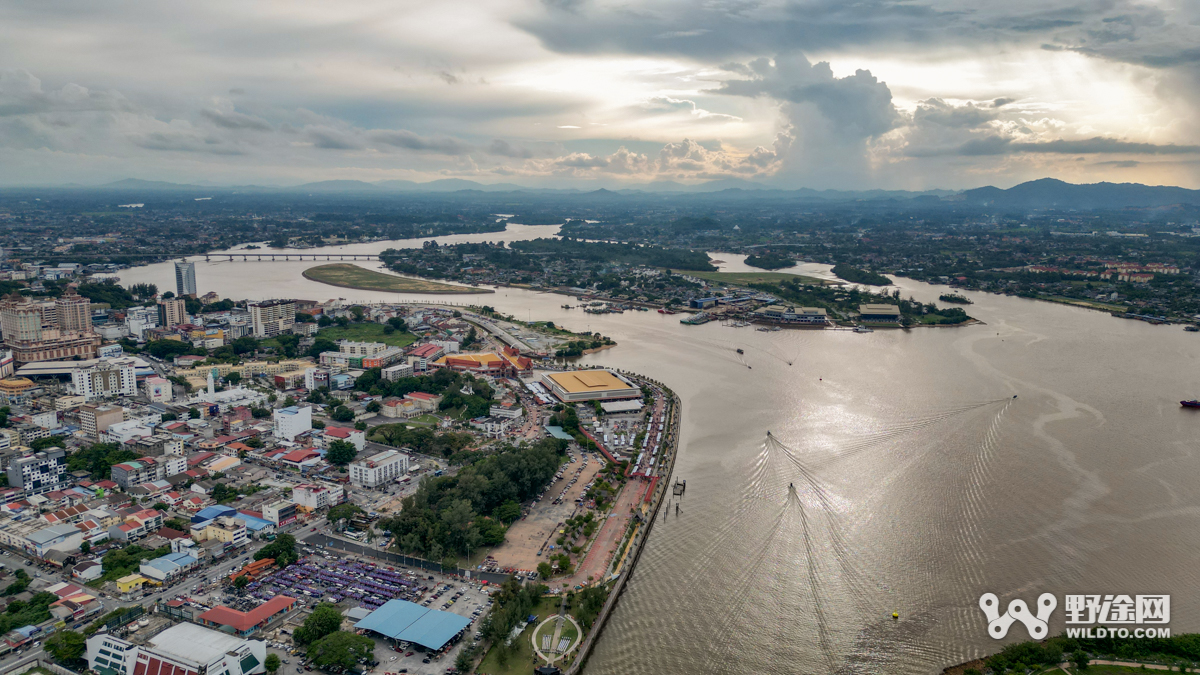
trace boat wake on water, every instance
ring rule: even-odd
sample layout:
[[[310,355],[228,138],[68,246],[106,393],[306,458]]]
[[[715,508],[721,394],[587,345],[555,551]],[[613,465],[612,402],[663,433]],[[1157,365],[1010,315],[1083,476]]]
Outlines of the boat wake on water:
[[[822,672],[851,672],[854,664],[889,658],[889,636],[904,634],[905,620],[893,621],[893,611],[902,610],[913,616],[926,616],[933,599],[913,599],[914,605],[906,608],[891,607],[887,584],[869,569],[879,568],[871,560],[881,553],[869,550],[852,540],[857,508],[820,474],[821,469],[850,456],[871,451],[898,434],[912,433],[989,406],[999,407],[981,439],[957,465],[965,469],[963,490],[938,519],[939,538],[948,543],[952,558],[972,557],[982,544],[977,521],[987,508],[982,489],[987,484],[988,464],[998,443],[1001,418],[1013,399],[1007,397],[947,409],[904,422],[884,434],[877,434],[843,447],[838,453],[811,458],[784,443],[777,435],[768,432],[745,477],[739,498],[729,505],[726,519],[708,531],[708,540],[685,575],[684,585],[689,587],[704,577],[708,560],[734,558],[741,560],[721,591],[728,600],[719,620],[723,640],[717,642],[705,664],[710,672],[724,671],[744,649],[761,649],[774,630],[785,630],[777,644],[793,644],[798,636],[814,649],[811,658],[820,658]],[[782,627],[763,626],[758,619],[764,615],[795,618]],[[779,658],[795,659],[798,654],[788,653]],[[750,632],[745,626],[762,626]]]

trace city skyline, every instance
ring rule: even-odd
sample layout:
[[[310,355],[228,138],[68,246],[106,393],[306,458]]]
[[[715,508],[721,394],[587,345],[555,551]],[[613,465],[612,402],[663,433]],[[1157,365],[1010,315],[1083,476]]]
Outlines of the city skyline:
[[[690,184],[733,179],[786,188],[962,189],[991,184],[1004,187],[1046,175],[1074,182],[1115,181],[1200,187],[1200,132],[1195,123],[1196,44],[1200,10],[1181,2],[1051,2],[994,4],[937,0],[914,4],[880,0],[847,8],[835,2],[652,2],[631,6],[593,0],[500,1],[484,3],[377,3],[172,6],[138,3],[115,8],[76,3],[70,12],[33,3],[6,6],[0,26],[0,144],[7,156],[0,185],[101,184],[129,177],[199,184],[293,185],[330,179],[430,181],[446,177],[541,187],[617,187],[668,181]]]

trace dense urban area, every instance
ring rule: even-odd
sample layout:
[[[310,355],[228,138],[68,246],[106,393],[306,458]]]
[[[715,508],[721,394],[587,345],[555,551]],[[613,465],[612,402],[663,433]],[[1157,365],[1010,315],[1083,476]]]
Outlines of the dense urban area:
[[[64,190],[6,194],[0,201],[0,332],[0,603],[0,667],[32,656],[68,669],[131,675],[135,663],[228,673],[526,673],[576,669],[623,582],[667,489],[674,457],[678,404],[669,389],[633,372],[577,366],[574,358],[615,346],[608,336],[505,315],[486,305],[225,298],[196,284],[195,260],[235,246],[247,254],[300,253],[348,243],[379,243],[377,262],[404,277],[474,288],[516,287],[560,293],[565,308],[591,314],[658,311],[694,325],[716,320],[736,327],[876,330],[970,324],[968,289],[1084,306],[1118,316],[1196,328],[1200,238],[1195,206],[1164,205],[1086,210],[935,196],[801,199],[780,194],[675,197],[642,193],[416,195],[396,200],[317,191],[317,196],[240,195],[217,201],[159,188],[141,193],[127,184],[104,192]],[[509,224],[562,226],[553,233],[520,241],[438,244],[436,236],[504,232]],[[174,260],[175,287],[121,283],[123,269]],[[917,302],[893,287],[896,276],[945,285],[939,304]],[[399,277],[338,267],[339,285],[369,289]],[[805,262],[832,265],[830,279],[776,272]],[[1054,652],[1019,656],[1051,663],[1095,645],[1069,643]],[[739,255],[758,272],[721,272],[721,255]],[[1006,651],[986,664],[1003,673],[1018,656]],[[397,248],[384,242],[414,239],[424,244]]]

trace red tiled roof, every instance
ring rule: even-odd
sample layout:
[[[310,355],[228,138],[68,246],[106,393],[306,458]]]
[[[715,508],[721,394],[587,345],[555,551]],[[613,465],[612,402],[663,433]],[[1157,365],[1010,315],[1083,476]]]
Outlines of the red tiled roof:
[[[423,392],[412,392],[405,395],[405,398],[425,400],[432,400],[438,397],[436,395]]]
[[[294,598],[278,595],[249,612],[243,612],[224,606],[218,606],[198,616],[203,621],[219,625],[232,627],[235,631],[246,632],[292,606],[297,602]]]
[[[313,457],[318,456],[318,453],[308,448],[301,448],[288,453],[281,458],[284,461],[297,463],[305,461]]]
[[[327,427],[324,431],[325,435],[344,439],[349,438],[353,430],[345,427]]]

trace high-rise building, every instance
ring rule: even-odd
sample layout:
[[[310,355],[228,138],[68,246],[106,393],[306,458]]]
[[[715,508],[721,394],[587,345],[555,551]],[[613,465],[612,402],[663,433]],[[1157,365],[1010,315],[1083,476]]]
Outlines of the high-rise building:
[[[84,359],[94,358],[101,340],[91,327],[88,300],[71,293],[56,302],[34,303],[30,299],[15,293],[0,301],[0,326],[5,346],[12,350],[14,360],[17,364],[77,357]],[[58,322],[61,313],[66,326]]]
[[[90,400],[99,397],[132,396],[136,395],[136,372],[133,358],[120,358],[116,359],[101,359],[92,365],[73,369],[71,374],[74,393]]]
[[[181,297],[186,296],[197,296],[197,288],[195,274],[195,262],[177,261],[174,264],[177,290],[176,294]]]
[[[186,323],[187,319],[186,310],[186,305],[184,299],[180,297],[166,299],[160,299],[158,302],[158,322],[160,327],[169,328],[181,324]]]
[[[55,300],[55,319],[59,328],[64,331],[88,332],[92,331],[92,325],[89,299],[78,294],[74,288],[68,288],[64,294]]]
[[[290,332],[295,322],[295,300],[270,300],[247,304],[250,312],[254,336],[258,338],[267,338]]]
[[[349,463],[350,482],[356,485],[366,487],[376,487],[390,482],[407,474],[409,467],[409,456],[396,450],[387,450],[371,457]]]

